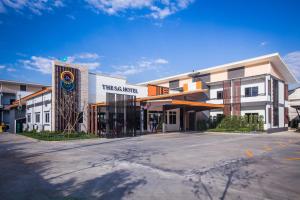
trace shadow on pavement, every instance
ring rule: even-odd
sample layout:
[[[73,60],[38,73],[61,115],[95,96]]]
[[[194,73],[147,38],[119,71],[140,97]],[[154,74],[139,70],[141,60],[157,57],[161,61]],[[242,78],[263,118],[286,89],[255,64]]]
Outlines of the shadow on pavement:
[[[0,170],[0,199],[11,200],[27,199],[34,200],[41,200],[56,199],[60,200],[65,199],[120,199],[125,196],[133,194],[136,187],[145,185],[146,181],[145,178],[139,179],[137,178],[133,179],[130,172],[126,170],[120,170],[109,173],[106,174],[87,181],[82,182],[74,178],[68,180],[60,183],[51,183],[51,179],[47,180],[42,177],[46,175],[49,168],[49,161],[34,161],[27,159],[28,157],[22,153],[22,149],[20,148],[17,150],[0,151],[0,161],[1,165]],[[2,144],[2,149],[15,149],[14,144]]]

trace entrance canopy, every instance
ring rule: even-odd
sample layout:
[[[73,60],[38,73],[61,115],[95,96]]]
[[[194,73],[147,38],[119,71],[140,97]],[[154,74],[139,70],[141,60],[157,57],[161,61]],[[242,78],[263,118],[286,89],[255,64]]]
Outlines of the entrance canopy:
[[[144,97],[146,98],[138,98],[137,101],[138,102],[147,106],[148,107],[154,107],[163,106],[167,109],[168,109],[181,108],[179,107],[185,108],[188,110],[194,110],[201,111],[213,109],[223,109],[225,105],[221,104],[214,104],[202,102],[200,101],[204,101],[207,98],[205,94],[208,91],[205,89],[199,89],[197,90],[185,92],[181,92],[163,95]]]
[[[151,100],[147,101],[146,107],[151,108],[153,108],[163,106],[168,110],[168,109],[181,108],[186,108],[186,110],[194,110],[201,111],[213,109],[223,109],[225,105],[221,104],[213,104],[202,102],[187,101],[183,100],[166,99],[164,100]]]

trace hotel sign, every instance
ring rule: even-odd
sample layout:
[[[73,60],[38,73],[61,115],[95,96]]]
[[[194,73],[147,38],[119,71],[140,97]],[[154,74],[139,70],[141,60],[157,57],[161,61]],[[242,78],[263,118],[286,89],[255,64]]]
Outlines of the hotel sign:
[[[118,86],[108,85],[102,84],[103,90],[107,90],[119,92],[133,93],[137,94],[138,92],[138,90],[134,88],[131,88],[123,86]]]

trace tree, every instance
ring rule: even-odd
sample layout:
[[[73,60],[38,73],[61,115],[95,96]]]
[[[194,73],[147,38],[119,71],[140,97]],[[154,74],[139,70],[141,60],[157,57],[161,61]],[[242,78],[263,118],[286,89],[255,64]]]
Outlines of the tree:
[[[63,90],[62,94],[62,98],[58,101],[56,103],[55,109],[58,116],[58,117],[62,119],[64,123],[64,127],[62,127],[63,134],[64,133],[65,133],[69,134],[77,131],[78,129],[78,124],[80,120],[83,120],[87,112],[86,112],[88,108],[88,104],[84,101],[82,106],[81,107],[79,101],[76,100],[76,95],[77,95],[75,91],[67,91]]]

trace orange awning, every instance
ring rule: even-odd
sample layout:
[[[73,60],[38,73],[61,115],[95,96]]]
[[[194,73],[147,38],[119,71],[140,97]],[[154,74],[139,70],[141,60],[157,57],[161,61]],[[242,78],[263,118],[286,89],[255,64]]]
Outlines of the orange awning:
[[[155,96],[151,96],[142,98],[137,98],[137,100],[135,101],[139,102],[151,100],[154,100],[163,99],[175,97],[187,95],[199,93],[203,93],[207,92],[207,89],[199,89],[197,90],[189,91],[185,92],[181,92],[169,94]]]
[[[202,102],[185,101],[183,100],[171,100],[171,104],[174,105],[182,105],[189,106],[200,107],[204,107],[212,109],[224,108],[224,105],[222,104],[214,104]]]

